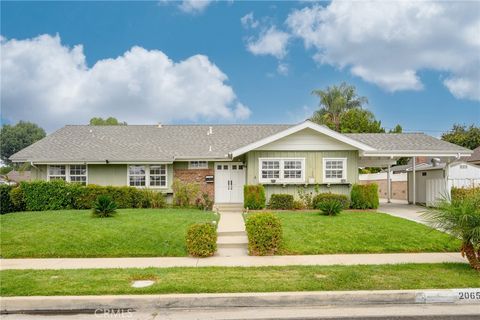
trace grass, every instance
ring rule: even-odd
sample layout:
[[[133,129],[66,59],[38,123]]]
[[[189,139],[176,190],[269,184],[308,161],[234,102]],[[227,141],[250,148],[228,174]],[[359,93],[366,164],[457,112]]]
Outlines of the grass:
[[[0,217],[1,228],[0,245],[0,257],[5,258],[42,258],[65,257],[130,257],[153,256],[186,256],[185,236],[187,227],[191,224],[198,222],[217,220],[217,216],[211,212],[206,212],[194,209],[121,209],[113,218],[93,218],[90,210],[67,210],[36,212],[20,212],[7,214]]]
[[[89,269],[67,270],[8,270],[0,272],[1,283],[0,296],[72,295],[139,294],[196,293],[249,292],[298,291],[363,290],[378,290],[480,287],[480,274],[465,264],[403,264],[397,265],[322,266],[251,267],[158,268],[136,269]],[[146,288],[134,288],[130,287],[132,280],[145,280],[147,279],[155,280],[155,284]]]
[[[460,247],[460,241],[451,236],[418,223],[395,217],[386,214],[373,212],[343,212],[337,216],[324,216],[316,212],[280,212],[276,213],[282,222],[284,240],[279,254],[323,254],[346,253],[372,253],[415,252],[443,252],[458,251]]]

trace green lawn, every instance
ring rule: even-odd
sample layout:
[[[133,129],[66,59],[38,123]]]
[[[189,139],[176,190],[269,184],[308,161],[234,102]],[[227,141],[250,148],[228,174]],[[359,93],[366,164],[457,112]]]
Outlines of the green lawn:
[[[460,241],[446,234],[417,223],[385,214],[373,212],[343,212],[337,216],[323,216],[316,212],[276,212],[282,223],[284,240],[280,254],[323,254],[346,253],[381,253],[404,252],[426,252],[459,251]]]
[[[186,268],[110,269],[46,270],[9,270],[0,272],[2,284],[0,290],[0,296],[71,295],[141,294],[191,293],[238,292],[310,291],[415,289],[480,287],[480,275],[466,264],[405,264],[403,265],[319,266],[257,267],[220,267]],[[147,278],[157,282],[151,287],[134,289],[130,285],[133,280],[146,280]]]
[[[163,256],[186,256],[185,237],[187,227],[191,224],[198,222],[217,220],[217,216],[213,213],[192,209],[122,209],[114,218],[93,218],[89,210],[69,210],[34,212],[22,212],[6,214],[1,216],[0,257],[5,258],[27,258],[80,257],[120,257]]]

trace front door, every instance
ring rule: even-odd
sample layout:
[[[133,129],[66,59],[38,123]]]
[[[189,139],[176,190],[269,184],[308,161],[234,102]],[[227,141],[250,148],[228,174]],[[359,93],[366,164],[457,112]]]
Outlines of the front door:
[[[242,163],[234,162],[215,162],[215,203],[243,203],[243,187],[245,183],[245,168]]]

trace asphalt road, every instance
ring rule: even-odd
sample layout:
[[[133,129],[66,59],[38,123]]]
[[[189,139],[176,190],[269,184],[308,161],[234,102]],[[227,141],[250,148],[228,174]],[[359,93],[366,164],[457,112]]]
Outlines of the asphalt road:
[[[400,305],[376,305],[340,307],[336,306],[324,307],[280,308],[233,308],[225,309],[221,308],[186,310],[139,310],[135,311],[125,310],[100,310],[83,314],[68,314],[28,315],[24,314],[2,315],[2,320],[40,320],[44,319],[73,320],[102,319],[162,320],[209,319],[213,320],[222,319],[230,320],[237,319],[316,319],[346,319],[377,320],[381,319],[402,320],[418,319],[445,320],[456,319],[461,320],[480,319],[480,304],[460,305],[443,305],[439,304],[419,305]]]

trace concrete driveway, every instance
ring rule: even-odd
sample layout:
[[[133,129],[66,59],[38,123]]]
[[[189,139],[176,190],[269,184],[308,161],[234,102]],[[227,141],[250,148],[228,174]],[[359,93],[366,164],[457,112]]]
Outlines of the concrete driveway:
[[[421,216],[422,213],[426,211],[426,208],[419,206],[410,204],[406,201],[396,200],[392,200],[392,203],[387,203],[386,199],[380,199],[380,205],[377,211],[379,212],[386,213],[390,215],[402,218],[413,221],[419,223],[427,225],[425,221]]]

